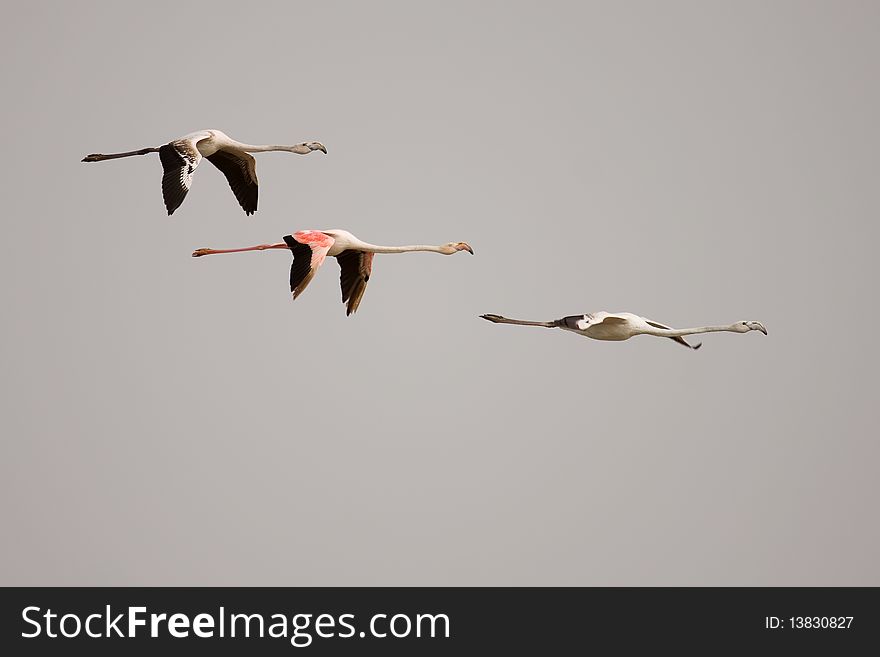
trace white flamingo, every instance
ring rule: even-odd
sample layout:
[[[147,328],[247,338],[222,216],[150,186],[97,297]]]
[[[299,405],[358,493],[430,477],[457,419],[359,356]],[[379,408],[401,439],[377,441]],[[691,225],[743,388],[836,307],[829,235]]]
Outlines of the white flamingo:
[[[193,258],[207,255],[276,249],[288,249],[294,254],[290,274],[290,285],[294,300],[303,292],[327,256],[336,257],[341,267],[340,281],[342,292],[342,302],[347,304],[347,316],[357,310],[371,274],[373,255],[424,251],[450,255],[460,251],[466,251],[473,255],[473,250],[466,242],[452,242],[438,246],[428,245],[384,246],[365,243],[346,230],[335,229],[323,231],[313,230],[300,231],[284,237],[282,243],[257,245],[249,247],[219,250],[203,248],[192,252]]]
[[[767,331],[761,322],[753,321],[741,321],[727,326],[710,326],[681,329],[674,329],[637,315],[625,312],[611,313],[602,311],[590,314],[571,316],[548,322],[539,322],[510,319],[494,314],[487,314],[479,316],[489,322],[551,328],[559,328],[598,340],[619,341],[626,340],[637,335],[649,335],[670,338],[682,345],[695,350],[702,344],[690,345],[682,336],[715,332],[726,332],[745,333],[753,330],[757,330],[767,335]]]
[[[128,152],[108,154],[89,154],[81,162],[95,162],[158,152],[164,172],[162,182],[163,199],[169,216],[181,205],[191,186],[193,173],[204,156],[225,175],[236,198],[248,216],[257,211],[258,187],[255,159],[248,153],[276,151],[285,151],[303,155],[319,150],[326,154],[326,148],[319,142],[306,142],[292,146],[278,145],[250,145],[235,141],[219,130],[203,130],[189,134],[159,147],[150,147]]]

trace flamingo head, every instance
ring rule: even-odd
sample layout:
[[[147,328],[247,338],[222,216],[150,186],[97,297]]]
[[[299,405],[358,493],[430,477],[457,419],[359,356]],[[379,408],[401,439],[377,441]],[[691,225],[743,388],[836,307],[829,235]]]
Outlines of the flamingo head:
[[[471,246],[465,242],[451,242],[442,246],[443,253],[449,255],[453,254],[460,251],[467,251],[473,256],[474,252]]]
[[[326,154],[327,151],[324,145],[319,142],[316,141],[312,142],[305,142],[288,148],[298,154],[304,155],[316,151],[320,151]]]
[[[765,335],[767,335],[767,331],[761,322],[755,321],[740,321],[733,325],[736,332],[745,333],[754,330],[760,331]]]

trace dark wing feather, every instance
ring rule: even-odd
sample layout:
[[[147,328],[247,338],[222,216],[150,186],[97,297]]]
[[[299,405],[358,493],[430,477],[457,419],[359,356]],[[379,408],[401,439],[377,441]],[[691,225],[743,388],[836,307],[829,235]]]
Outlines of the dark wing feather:
[[[247,215],[251,215],[257,210],[258,196],[258,185],[255,168],[255,159],[247,153],[231,153],[223,150],[219,150],[206,158],[224,174],[238,202]]]
[[[554,321],[553,324],[557,327],[562,327],[571,329],[578,330],[578,321],[583,320],[585,315],[578,315],[576,316],[568,316]]]
[[[169,216],[181,205],[187,194],[191,185],[192,175],[200,160],[198,152],[190,152],[189,144],[185,142],[172,142],[159,148],[159,155],[163,168],[162,188],[165,205]]]
[[[698,343],[694,346],[688,343],[683,337],[678,336],[675,337],[668,338],[690,349],[696,350],[700,348],[703,343]],[[653,321],[649,320],[645,320],[647,324],[656,328],[667,330],[673,330],[671,327],[663,325]]]
[[[290,286],[295,298],[302,292],[310,281],[314,274],[311,268],[312,251],[309,245],[296,241],[292,235],[288,235],[283,238],[285,242],[289,247],[293,255],[293,261],[290,273]]]
[[[336,256],[341,268],[340,281],[343,303],[347,303],[347,316],[355,312],[359,305],[364,293],[371,274],[373,254],[349,249]]]
[[[557,327],[567,328],[573,330],[581,330],[579,327],[579,322],[586,320],[592,324],[593,318],[591,314],[587,313],[587,314],[568,316],[554,321],[553,324]]]

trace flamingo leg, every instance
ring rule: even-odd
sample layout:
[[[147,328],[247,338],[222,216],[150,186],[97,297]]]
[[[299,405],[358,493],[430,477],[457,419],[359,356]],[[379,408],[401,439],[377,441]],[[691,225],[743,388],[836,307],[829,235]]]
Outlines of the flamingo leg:
[[[220,249],[222,250],[204,248],[195,250],[192,254],[192,257],[199,257],[208,255],[230,253],[234,253],[252,251],[259,251],[271,249],[282,249],[289,250],[289,246],[285,243],[277,243],[275,244],[263,244],[250,247],[231,249]]]
[[[94,162],[141,155],[160,151],[158,148],[144,148],[134,151],[121,153],[105,154],[92,154],[88,155],[81,160],[83,162]]]

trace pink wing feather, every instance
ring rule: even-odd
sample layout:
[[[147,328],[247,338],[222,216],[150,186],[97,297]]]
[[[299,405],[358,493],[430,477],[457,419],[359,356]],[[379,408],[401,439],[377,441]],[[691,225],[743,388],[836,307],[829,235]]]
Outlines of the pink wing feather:
[[[311,230],[295,232],[292,237],[295,242],[308,247],[311,253],[308,267],[302,266],[306,263],[300,261],[300,254],[293,244],[284,238],[293,251],[294,261],[291,271],[291,288],[294,300],[302,293],[326,258],[327,254],[335,242],[333,238],[319,231]]]

